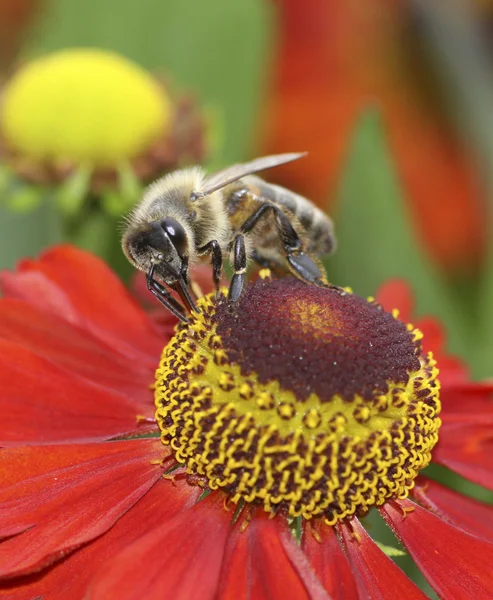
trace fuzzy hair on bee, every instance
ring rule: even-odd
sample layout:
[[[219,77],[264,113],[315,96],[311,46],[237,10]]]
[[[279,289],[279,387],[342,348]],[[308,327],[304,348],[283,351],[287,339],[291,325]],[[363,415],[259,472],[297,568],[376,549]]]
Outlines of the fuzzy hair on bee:
[[[149,290],[172,312],[182,320],[186,320],[185,310],[171,295],[165,286],[176,290],[187,310],[196,310],[189,286],[188,268],[202,258],[211,260],[214,284],[218,290],[224,256],[229,257],[234,270],[228,297],[230,302],[236,302],[239,298],[246,280],[247,263],[252,258],[262,266],[268,266],[278,272],[290,272],[307,283],[328,285],[319,255],[333,251],[335,244],[331,219],[308,200],[284,188],[266,182],[252,174],[301,158],[304,153],[292,153],[264,157],[245,163],[237,164],[209,175],[200,167],[192,167],[170,173],[149,186],[140,201],[127,215],[123,226],[122,249],[129,261],[138,269],[146,273]]]
[[[196,166],[169,173],[146,188],[141,200],[124,218],[124,230],[122,238],[122,248],[127,258],[137,269],[147,272],[151,265],[153,259],[159,255],[159,249],[151,249],[144,244],[136,244],[134,240],[138,237],[140,232],[149,232],[149,225],[164,219],[173,219],[183,227],[187,241],[186,252],[190,266],[198,261],[197,249],[203,246],[212,239],[217,239],[222,248],[228,243],[230,229],[221,191],[214,192],[200,201],[192,202],[190,199],[193,192],[202,189],[206,172],[200,167]]]

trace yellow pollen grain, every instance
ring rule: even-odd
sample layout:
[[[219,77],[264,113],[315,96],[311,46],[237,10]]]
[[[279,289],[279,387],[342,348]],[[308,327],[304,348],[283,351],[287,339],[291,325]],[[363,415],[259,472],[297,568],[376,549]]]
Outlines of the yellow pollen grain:
[[[272,394],[268,392],[262,392],[255,397],[255,402],[258,407],[262,409],[269,409],[273,408],[274,404],[275,404],[274,399]]]
[[[220,349],[221,350],[216,350],[214,353],[214,363],[217,365],[222,366],[220,365],[225,365],[228,363],[228,359],[227,354],[224,350]]]
[[[271,279],[272,277],[270,269],[264,268],[259,270],[259,277],[264,280],[267,279]]]
[[[248,399],[252,397],[254,394],[253,385],[249,382],[245,382],[240,385],[239,390],[239,394],[240,398],[244,399]]]
[[[219,387],[224,391],[229,391],[235,388],[235,380],[233,375],[229,373],[222,373],[219,378]]]
[[[295,409],[293,405],[289,403],[283,403],[278,405],[277,410],[278,413],[281,419],[291,419],[295,414]]]
[[[312,408],[304,415],[304,422],[307,428],[311,429],[315,429],[320,425],[321,421],[321,417],[319,412],[316,408]]]

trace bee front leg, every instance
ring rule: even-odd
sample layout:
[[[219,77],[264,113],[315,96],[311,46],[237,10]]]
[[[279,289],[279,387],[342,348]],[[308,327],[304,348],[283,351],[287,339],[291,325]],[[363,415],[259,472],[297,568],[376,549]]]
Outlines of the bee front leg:
[[[223,261],[221,248],[217,240],[211,240],[210,242],[198,249],[199,254],[211,253],[211,260],[213,272],[213,280],[216,292],[216,298],[219,294],[221,273],[223,265]]]
[[[160,283],[154,279],[154,275],[155,265],[152,265],[147,275],[147,286],[149,291],[158,299],[161,304],[180,320],[187,323],[187,319],[185,315],[185,309],[176,299],[172,297],[169,291]]]
[[[228,300],[232,303],[236,302],[240,297],[244,287],[246,275],[247,260],[244,236],[242,234],[238,234],[233,241],[233,260],[234,274],[231,281],[228,294]]]

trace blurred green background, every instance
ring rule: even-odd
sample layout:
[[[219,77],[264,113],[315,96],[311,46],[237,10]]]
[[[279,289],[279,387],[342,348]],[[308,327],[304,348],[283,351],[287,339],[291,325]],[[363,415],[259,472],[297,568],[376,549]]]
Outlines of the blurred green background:
[[[491,203],[493,191],[493,2],[430,3],[425,0],[326,1],[312,0],[210,0],[121,2],[117,0],[3,0],[0,10],[0,63],[4,87],[19,67],[46,53],[72,47],[92,47],[113,50],[144,67],[165,84],[174,103],[182,96],[191,101],[203,125],[200,162],[212,169],[264,154],[308,150],[310,157],[268,173],[268,178],[307,196],[334,216],[339,243],[338,252],[325,263],[331,280],[364,295],[375,294],[380,284],[395,277],[407,280],[414,290],[418,315],[435,314],[446,326],[450,349],[466,360],[475,378],[493,376],[493,246],[491,242]],[[2,140],[4,162],[0,170],[0,266],[11,268],[22,257],[36,254],[50,244],[67,240],[99,253],[126,279],[132,272],[121,253],[117,228],[121,216],[136,199],[146,179],[119,167],[119,185],[87,190],[84,178],[33,183]],[[449,475],[437,474],[466,493],[491,501],[491,495]],[[415,577],[419,577],[407,557],[395,559]],[[179,151],[175,159],[179,166],[190,163],[190,153]],[[389,544],[383,526],[373,523],[376,537]]]

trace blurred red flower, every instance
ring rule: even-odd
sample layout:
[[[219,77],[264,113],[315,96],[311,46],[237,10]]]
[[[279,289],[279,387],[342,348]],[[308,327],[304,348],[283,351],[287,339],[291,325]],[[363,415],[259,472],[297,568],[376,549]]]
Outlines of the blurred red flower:
[[[163,478],[163,460],[170,459],[169,449],[161,445],[156,427],[151,421],[154,409],[151,387],[162,347],[168,340],[162,316],[158,326],[135,302],[114,275],[99,259],[68,246],[51,249],[38,260],[22,261],[17,272],[1,274],[4,296],[0,301],[0,369],[2,418],[0,463],[0,598],[15,600],[38,597],[58,599],[202,598],[307,599],[426,598],[423,594],[377,546],[355,516],[332,529],[316,519],[305,524],[300,547],[280,515],[270,518],[260,510],[252,510],[247,528],[241,518],[232,524],[232,513],[225,510],[223,493],[215,492],[200,500],[201,487],[189,485],[176,470],[174,479]],[[379,510],[441,597],[487,599],[493,596],[493,509],[421,476],[409,499],[390,501]],[[493,418],[492,385],[469,383],[464,366],[444,352],[442,331],[436,320],[424,319],[417,323],[424,333],[426,349],[433,349],[441,367],[443,423],[434,460],[493,490],[493,471],[489,451]],[[405,319],[411,314],[411,300],[406,286],[392,282],[378,296],[386,308],[399,306]]]
[[[322,206],[326,206],[340,174],[348,144],[357,118],[366,107],[376,105],[381,110],[397,169],[417,224],[417,229],[430,253],[444,268],[460,272],[468,272],[477,267],[484,251],[486,233],[478,180],[469,156],[447,122],[445,104],[438,99],[437,88],[420,47],[419,25],[413,17],[410,4],[399,0],[380,0],[369,3],[353,0],[338,2],[334,0],[277,0],[279,31],[270,91],[264,117],[259,153],[306,150],[311,153],[306,159],[283,168],[275,175],[278,182],[306,195]]]
[[[42,0],[3,0],[0,3],[0,72],[4,73],[11,69],[20,49],[22,38],[27,28],[39,13],[42,6]]]

